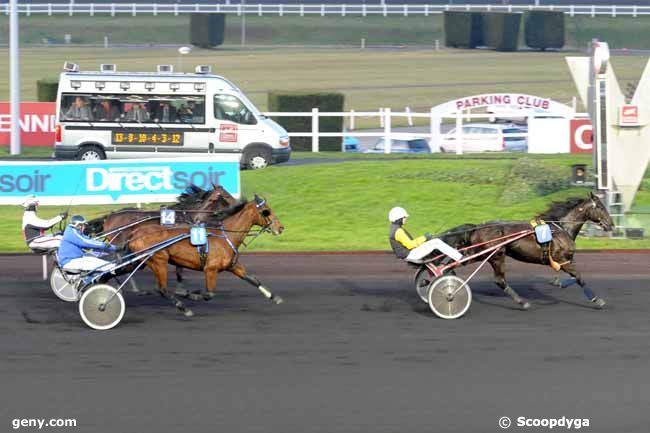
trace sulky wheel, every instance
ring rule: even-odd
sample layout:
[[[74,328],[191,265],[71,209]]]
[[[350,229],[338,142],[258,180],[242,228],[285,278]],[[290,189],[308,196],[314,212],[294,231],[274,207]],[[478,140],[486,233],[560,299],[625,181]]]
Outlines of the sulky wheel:
[[[471,289],[466,283],[463,287],[464,280],[454,275],[443,275],[434,281],[430,286],[428,296],[428,301],[430,309],[439,317],[445,319],[455,319],[464,315],[471,305],[472,299]]]
[[[428,290],[431,283],[435,278],[425,266],[421,266],[417,271],[414,276],[414,280],[416,291],[419,297],[424,303],[428,303]]]
[[[67,302],[73,302],[78,301],[79,297],[78,288],[78,284],[79,280],[78,276],[73,276],[66,279],[59,267],[54,267],[50,276],[50,282],[51,288],[55,295],[60,299]]]
[[[125,304],[124,299],[121,293],[111,286],[106,284],[96,284],[85,290],[79,303],[79,311],[83,320],[89,327],[99,330],[105,330],[110,329],[117,325],[121,320],[125,312]]]

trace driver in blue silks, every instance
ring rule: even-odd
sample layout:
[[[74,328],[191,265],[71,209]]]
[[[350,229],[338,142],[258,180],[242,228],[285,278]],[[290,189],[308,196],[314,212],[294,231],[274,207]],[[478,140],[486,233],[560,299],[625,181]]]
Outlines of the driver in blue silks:
[[[103,251],[114,252],[117,248],[113,245],[92,239],[83,233],[84,228],[87,222],[83,216],[79,215],[75,215],[71,219],[64,233],[59,247],[58,254],[59,263],[64,270],[87,271],[98,270],[111,263],[97,257],[96,255],[84,254],[83,249],[89,249],[97,251]]]

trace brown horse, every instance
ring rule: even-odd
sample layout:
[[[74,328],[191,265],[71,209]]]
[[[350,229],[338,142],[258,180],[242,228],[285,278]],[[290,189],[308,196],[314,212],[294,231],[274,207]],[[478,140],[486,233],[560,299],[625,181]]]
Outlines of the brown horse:
[[[208,251],[203,255],[190,243],[190,239],[181,240],[158,252],[148,259],[146,264],[153,272],[161,295],[169,300],[188,317],[194,314],[177,297],[167,291],[167,264],[171,263],[184,268],[203,271],[205,275],[205,291],[202,296],[206,301],[212,299],[215,295],[218,274],[222,271],[226,270],[257,287],[267,298],[278,304],[282,302],[281,298],[274,295],[262,285],[257,278],[247,273],[246,269],[238,260],[238,249],[253,226],[259,226],[275,235],[281,234],[284,228],[264,199],[256,196],[253,202],[244,202],[224,210],[222,215],[210,218],[206,228],[208,235]],[[189,233],[190,226],[169,228],[149,226],[136,229],[132,234],[132,239],[128,244],[131,251],[140,251],[177,236]],[[192,300],[200,299],[198,292],[193,294]]]
[[[606,305],[604,300],[596,296],[583,279],[574,262],[575,247],[575,237],[586,220],[596,223],[606,231],[611,231],[614,225],[612,220],[600,199],[592,193],[585,199],[570,199],[566,202],[553,204],[549,210],[540,215],[550,223],[553,233],[553,240],[548,245],[540,245],[533,234],[503,246],[488,260],[494,271],[495,283],[519,305],[524,309],[530,308],[530,303],[516,293],[506,281],[505,257],[509,256],[519,261],[536,264],[551,265],[553,261],[560,265],[560,269],[572,276],[583,289],[585,295],[598,309]],[[469,254],[479,252],[480,248],[487,248],[500,241],[490,242],[492,240],[530,229],[530,224],[526,222],[490,222],[480,225],[465,225],[454,228],[439,237],[457,248],[469,247],[478,244],[484,244],[480,247],[467,249],[464,253]],[[565,217],[558,217],[559,212],[563,212]]]
[[[216,211],[227,207],[236,204],[237,200],[221,186],[212,184],[212,190],[205,190],[195,185],[190,186],[177,198],[177,202],[168,207],[175,210],[178,218],[184,224],[204,221]],[[133,231],[138,228],[150,226],[160,227],[160,211],[146,211],[130,208],[124,208],[110,213],[102,217],[91,220],[88,224],[88,231],[97,234],[106,233],[111,243],[118,246],[125,245],[130,238]],[[176,267],[177,295],[188,295],[183,287],[182,268]],[[140,293],[132,278],[131,283],[135,292]],[[131,268],[124,268],[121,272],[128,272]]]

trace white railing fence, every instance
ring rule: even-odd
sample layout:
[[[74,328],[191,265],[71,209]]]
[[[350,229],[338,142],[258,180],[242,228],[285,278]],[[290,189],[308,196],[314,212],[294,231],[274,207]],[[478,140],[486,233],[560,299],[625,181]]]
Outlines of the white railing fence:
[[[480,11],[523,12],[533,10],[542,10],[561,11],[568,15],[608,16],[612,17],[650,15],[650,6],[620,5],[517,5],[510,4],[486,5],[452,4],[397,5],[385,4],[333,4],[329,3],[317,4],[180,4],[136,3],[88,3],[73,2],[69,3],[18,3],[18,13],[27,15],[36,14],[66,14],[70,16],[77,14],[87,14],[91,16],[98,14],[129,14],[133,16],[140,14],[172,14],[176,15],[191,13],[221,13],[237,15],[271,15],[282,16],[286,15],[303,16],[309,15],[324,16],[345,16],[349,15],[360,16],[378,15],[383,16],[395,15],[402,16],[426,16],[443,13],[445,11]],[[1,5],[5,14],[9,15],[11,5],[7,2]]]
[[[463,154],[463,139],[485,136],[478,134],[463,134],[463,123],[475,119],[488,121],[494,118],[496,114],[488,113],[475,114],[471,113],[457,113],[453,115],[441,115],[433,109],[428,113],[412,112],[408,109],[402,112],[393,111],[387,107],[375,112],[357,112],[353,110],[345,112],[322,112],[317,108],[313,108],[311,112],[265,112],[264,115],[270,117],[311,117],[312,131],[292,132],[288,133],[290,137],[311,137],[312,152],[320,152],[319,138],[324,137],[375,137],[384,139],[384,153],[391,153],[392,140],[402,139],[407,136],[411,137],[415,135],[427,139],[431,148],[435,150],[439,149],[442,138],[441,127],[444,119],[454,120],[456,131],[454,135],[455,142],[460,144],[454,147],[457,154]],[[412,118],[423,118],[429,120],[429,133],[407,132],[393,132],[393,118],[406,118],[409,125],[413,125]],[[344,132],[320,132],[320,117],[342,117],[348,121]],[[355,127],[355,119],[361,117],[378,118],[381,131],[373,132],[356,132]],[[528,133],[508,134],[509,137],[528,137]]]

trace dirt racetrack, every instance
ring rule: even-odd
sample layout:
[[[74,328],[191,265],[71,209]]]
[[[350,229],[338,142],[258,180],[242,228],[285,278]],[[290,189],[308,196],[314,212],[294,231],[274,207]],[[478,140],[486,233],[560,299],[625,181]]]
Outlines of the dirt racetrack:
[[[136,297],[128,294],[126,317],[116,329],[102,332],[89,330],[80,319],[76,305],[57,300],[40,276],[40,258],[33,256],[0,256],[0,432],[11,432],[13,418],[75,418],[77,428],[49,428],[41,431],[102,433],[305,432],[498,432],[498,418],[508,415],[514,424],[508,431],[549,431],[543,427],[516,427],[517,417],[590,419],[586,432],[646,433],[650,424],[650,268],[649,253],[579,253],[578,261],[594,291],[609,302],[603,312],[589,308],[577,286],[559,290],[547,284],[553,272],[549,268],[508,262],[511,285],[534,304],[529,312],[518,311],[491,282],[491,271],[484,269],[472,283],[475,300],[466,317],[453,321],[438,320],[416,297],[408,268],[388,254],[360,255],[249,255],[241,259],[272,290],[286,300],[281,306],[269,303],[253,287],[226,274],[219,281],[219,295],[209,303],[190,303],[197,316],[187,320],[156,295]],[[190,287],[203,288],[200,273],[188,273]],[[152,286],[151,274],[147,270],[137,278],[141,286]]]

